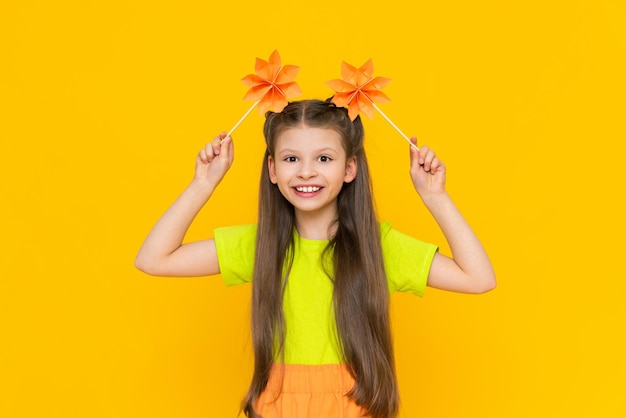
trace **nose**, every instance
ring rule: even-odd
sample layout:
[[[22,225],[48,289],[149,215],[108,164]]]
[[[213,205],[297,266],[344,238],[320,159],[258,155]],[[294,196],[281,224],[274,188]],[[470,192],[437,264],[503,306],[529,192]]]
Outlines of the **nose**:
[[[316,176],[318,174],[317,173],[313,164],[303,162],[300,166],[298,172],[298,177],[302,179],[308,179]]]

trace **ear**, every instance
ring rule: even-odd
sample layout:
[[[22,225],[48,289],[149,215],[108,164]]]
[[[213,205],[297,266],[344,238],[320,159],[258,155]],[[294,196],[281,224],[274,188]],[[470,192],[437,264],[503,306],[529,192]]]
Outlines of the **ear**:
[[[347,160],[346,167],[346,173],[344,178],[344,182],[346,183],[350,183],[351,182],[356,178],[358,166],[357,168],[357,159],[355,155]]]
[[[268,165],[268,170],[269,176],[271,183],[276,184],[277,184],[277,181],[275,169],[275,164],[274,160],[272,156],[268,156],[268,161],[267,159]]]

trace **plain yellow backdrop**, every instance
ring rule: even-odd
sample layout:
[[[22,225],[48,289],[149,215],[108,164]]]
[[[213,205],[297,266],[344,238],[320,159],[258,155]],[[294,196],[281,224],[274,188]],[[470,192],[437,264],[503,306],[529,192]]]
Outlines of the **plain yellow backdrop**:
[[[448,167],[448,190],[488,249],[500,281],[496,291],[476,297],[429,290],[424,298],[395,294],[392,301],[403,417],[626,417],[625,272],[624,174],[626,37],[623,1],[403,1],[365,2],[67,1],[6,1],[0,8],[0,237],[0,417],[164,418],[235,417],[250,376],[249,287],[226,288],[219,277],[180,279],[151,278],[133,268],[134,255],[152,225],[191,179],[196,152],[218,132],[230,129],[249,107],[240,78],[253,71],[255,57],[266,59],[277,48],[285,63],[301,66],[297,80],[307,98],[325,98],[333,94],[324,81],[339,77],[342,59],[357,66],[372,57],[376,74],[393,79],[385,91],[392,101],[380,107],[402,130],[434,148]],[[408,149],[402,137],[379,115],[364,121],[380,217],[402,230],[437,244],[447,253],[446,242],[412,188],[408,174]],[[254,221],[262,145],[262,117],[254,111],[235,132],[236,160],[230,173],[194,224],[187,239],[210,237],[214,227]]]

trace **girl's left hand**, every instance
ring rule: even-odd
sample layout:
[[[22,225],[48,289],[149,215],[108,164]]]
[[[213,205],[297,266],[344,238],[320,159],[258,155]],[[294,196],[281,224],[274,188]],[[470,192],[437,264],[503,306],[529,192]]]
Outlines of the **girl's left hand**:
[[[412,180],[414,186],[419,195],[423,198],[428,195],[440,194],[445,193],[445,165],[436,156],[433,150],[422,144],[417,152],[416,148],[410,147],[410,173]],[[410,141],[417,146],[417,140],[414,136]]]

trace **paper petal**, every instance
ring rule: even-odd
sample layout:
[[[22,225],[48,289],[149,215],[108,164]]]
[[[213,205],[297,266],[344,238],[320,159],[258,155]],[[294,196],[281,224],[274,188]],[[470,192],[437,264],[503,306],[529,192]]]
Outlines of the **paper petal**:
[[[262,115],[271,107],[271,101],[268,96],[270,95],[266,95],[257,105],[258,112]]]
[[[269,62],[259,58],[256,59],[255,72],[261,77],[269,81],[273,80],[276,73],[280,68],[281,63],[280,56],[276,50],[270,55]]]
[[[390,78],[380,77],[375,77],[365,84],[363,87],[364,90],[369,90],[373,89],[380,90],[387,86],[391,80]]]
[[[272,89],[271,85],[267,84],[263,84],[265,85],[259,85],[252,88],[248,90],[248,91],[244,97],[244,100],[248,100],[255,101],[261,99],[265,95]]]
[[[278,92],[274,89],[273,89],[265,95],[260,101],[258,105],[259,114],[263,114],[270,109],[275,112],[280,112],[287,106],[288,102],[282,94]]]
[[[373,90],[371,91],[362,91],[362,94],[366,95],[373,103],[387,103],[391,101],[386,94],[377,90]]]
[[[270,56],[269,59],[269,63],[276,66],[279,68],[281,64],[281,59],[278,51],[276,50],[274,50]]]
[[[297,75],[299,71],[299,66],[287,65],[281,69],[276,77],[275,82],[277,84],[281,84],[293,81]]]
[[[296,97],[302,94],[302,92],[299,86],[296,82],[288,82],[290,83],[282,84],[279,86],[282,92],[284,93],[285,97],[289,98]]]
[[[259,85],[266,84],[267,84],[267,81],[253,74],[250,74],[245,77],[241,80],[246,86],[251,88]]]
[[[348,106],[354,96],[354,92],[350,92],[342,93],[338,93],[334,95],[331,101],[331,102],[340,107]]]
[[[354,121],[359,114],[360,110],[357,100],[354,100],[349,104],[348,109],[349,116],[352,121]]]
[[[272,65],[261,59],[257,58],[255,67],[255,71],[256,75],[267,82],[271,81],[274,75],[274,71]]]
[[[272,103],[272,105],[271,109],[275,112],[279,113],[280,112],[287,106],[289,102],[286,100],[284,96],[280,95],[276,95]]]
[[[361,67],[356,71],[355,77],[356,85],[360,87],[368,83],[372,77],[373,71],[373,64],[371,58]]]
[[[362,112],[371,119],[373,118],[375,110],[374,109],[372,105],[372,103],[365,95],[361,94],[360,94],[355,101],[358,102],[359,107]]]
[[[355,84],[356,81],[354,77],[357,71],[356,67],[353,66],[349,64],[344,61],[345,62],[342,62],[341,72],[342,78],[343,80],[352,84]]]
[[[370,59],[360,67],[358,71],[364,75],[368,78],[372,78],[374,72],[373,61],[370,57]]]
[[[356,86],[347,82],[343,80],[336,79],[334,80],[327,81],[327,85],[333,89],[334,91],[338,93],[354,91],[356,90]]]

